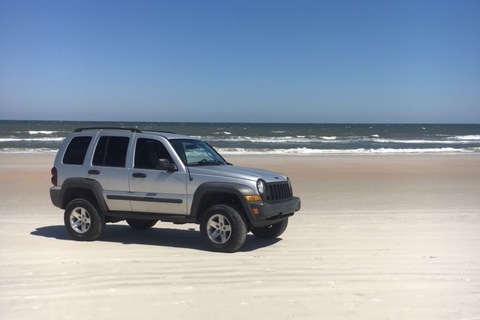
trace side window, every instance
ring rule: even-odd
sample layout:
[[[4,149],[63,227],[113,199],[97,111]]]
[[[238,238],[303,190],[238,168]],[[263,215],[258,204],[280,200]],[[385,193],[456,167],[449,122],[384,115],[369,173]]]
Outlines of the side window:
[[[63,163],[65,164],[78,165],[82,165],[84,162],[87,150],[90,143],[92,139],[89,135],[85,137],[76,137],[71,140],[65,152],[63,159]]]
[[[156,169],[156,164],[158,159],[166,159],[173,163],[173,161],[169,153],[165,147],[160,141],[151,139],[139,138],[137,141],[135,153],[135,160],[134,167],[144,169]]]
[[[99,139],[95,152],[93,160],[93,165],[99,166],[120,167],[125,167],[126,162],[126,158],[129,141],[129,137],[108,136],[104,136]]]

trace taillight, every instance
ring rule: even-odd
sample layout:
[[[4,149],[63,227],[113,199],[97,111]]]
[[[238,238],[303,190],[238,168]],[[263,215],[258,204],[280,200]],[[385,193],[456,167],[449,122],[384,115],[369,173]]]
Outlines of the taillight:
[[[52,177],[51,178],[51,183],[55,186],[57,186],[58,179],[57,175],[57,171],[56,167],[53,167],[51,170]]]

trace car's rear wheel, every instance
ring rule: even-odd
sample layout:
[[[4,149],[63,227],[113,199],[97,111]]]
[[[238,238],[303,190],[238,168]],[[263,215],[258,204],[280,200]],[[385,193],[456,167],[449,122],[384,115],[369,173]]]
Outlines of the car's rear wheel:
[[[255,228],[254,227],[251,231],[256,237],[264,239],[271,239],[279,237],[286,229],[288,225],[288,218],[286,218],[286,219],[276,223],[267,226]]]
[[[126,219],[127,224],[134,229],[140,230],[144,230],[152,228],[157,222],[157,220],[151,220],[131,219]]]
[[[235,209],[227,205],[219,204],[220,205],[215,205],[206,210],[201,220],[200,226],[200,230],[202,238],[210,250],[225,252],[233,252],[239,249],[244,243],[246,239],[247,229],[246,223],[242,215]]]
[[[98,239],[102,234],[105,228],[105,218],[103,214],[99,213],[99,210],[89,200],[78,198],[69,202],[64,213],[64,222],[67,230],[74,240],[91,241]]]

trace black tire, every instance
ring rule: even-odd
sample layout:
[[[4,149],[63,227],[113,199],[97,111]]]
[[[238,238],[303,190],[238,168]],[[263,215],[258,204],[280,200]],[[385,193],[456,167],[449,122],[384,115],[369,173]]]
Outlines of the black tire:
[[[247,233],[247,226],[245,221],[241,214],[235,209],[227,205],[219,204],[208,208],[203,215],[200,224],[200,230],[202,238],[209,250],[223,252],[234,252],[240,248],[245,242]]]
[[[73,239],[83,241],[92,241],[98,239],[103,233],[106,224],[104,215],[98,212],[100,211],[89,200],[78,198],[69,202],[65,210],[64,219],[65,227]]]
[[[126,219],[126,221],[131,228],[139,230],[144,230],[152,228],[157,222],[157,220],[150,220],[132,219]]]
[[[283,234],[286,229],[288,225],[288,218],[286,219],[281,221],[267,226],[257,228],[253,228],[251,231],[256,237],[264,239],[271,239],[276,238]]]

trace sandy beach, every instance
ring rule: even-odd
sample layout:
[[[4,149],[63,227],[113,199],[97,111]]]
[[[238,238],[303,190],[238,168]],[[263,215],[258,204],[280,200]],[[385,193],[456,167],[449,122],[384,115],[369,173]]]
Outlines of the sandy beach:
[[[70,239],[63,225],[63,211],[53,206],[49,199],[50,172],[55,154],[0,154],[0,319],[263,319],[444,319],[480,320],[480,154],[432,155],[227,156],[227,160],[237,165],[258,167],[287,174],[292,181],[295,195],[302,198],[302,209],[292,218],[285,233],[277,241],[260,241],[250,234],[240,252],[232,254],[207,252],[201,242],[198,226],[159,223],[149,231],[134,231],[126,223],[108,224],[104,236],[96,242],[78,242]]]

